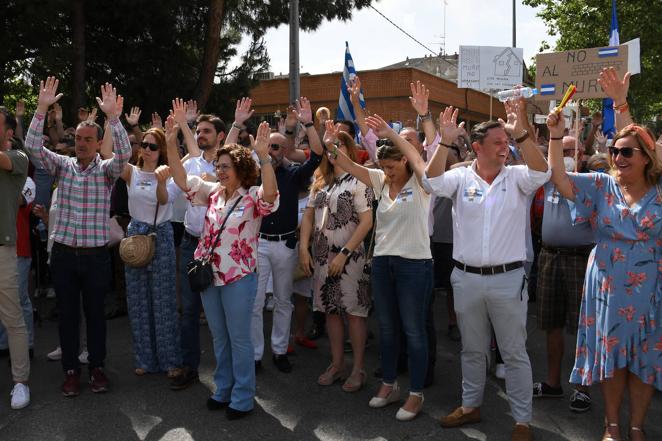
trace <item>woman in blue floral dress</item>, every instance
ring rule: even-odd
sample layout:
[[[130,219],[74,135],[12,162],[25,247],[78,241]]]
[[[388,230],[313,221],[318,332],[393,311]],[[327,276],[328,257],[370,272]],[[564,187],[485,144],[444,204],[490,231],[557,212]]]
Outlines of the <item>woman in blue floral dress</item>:
[[[621,440],[618,426],[620,406],[624,392],[628,389],[630,398],[630,440],[644,439],[642,428],[655,389],[662,390],[662,164],[656,153],[656,146],[652,136],[645,128],[632,124],[619,131],[609,155],[611,173],[566,174],[563,165],[562,144],[558,141],[563,135],[564,121],[552,111],[547,121],[550,132],[549,162],[553,170],[552,180],[564,197],[571,201],[571,212],[575,222],[589,221],[597,233],[597,244],[589,259],[579,320],[575,365],[569,381],[586,385],[600,381],[605,403],[605,432],[602,440]]]

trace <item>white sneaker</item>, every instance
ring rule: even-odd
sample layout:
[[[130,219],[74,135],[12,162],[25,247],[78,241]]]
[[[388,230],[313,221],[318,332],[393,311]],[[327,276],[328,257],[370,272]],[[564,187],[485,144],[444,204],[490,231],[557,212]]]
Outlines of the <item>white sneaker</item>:
[[[80,363],[85,364],[89,364],[88,358],[89,354],[87,350],[85,350],[81,352],[78,358],[79,358]]]
[[[505,364],[503,363],[498,363],[496,364],[495,373],[495,377],[499,379],[505,379]]]
[[[62,351],[60,346],[58,346],[55,350],[47,354],[47,358],[51,361],[56,361],[61,360],[62,356]]]
[[[16,383],[11,393],[11,408],[15,410],[24,408],[30,404],[30,393],[29,388],[27,385],[20,383]]]

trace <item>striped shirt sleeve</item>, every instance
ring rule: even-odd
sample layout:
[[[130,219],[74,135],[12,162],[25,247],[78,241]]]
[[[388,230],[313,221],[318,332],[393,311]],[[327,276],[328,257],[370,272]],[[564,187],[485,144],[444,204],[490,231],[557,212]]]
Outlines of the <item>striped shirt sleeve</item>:
[[[114,155],[111,159],[104,161],[103,166],[107,175],[116,180],[121,174],[124,168],[129,161],[131,154],[131,146],[128,135],[118,118],[113,118],[109,123],[113,141],[113,151]]]
[[[67,160],[67,157],[55,153],[43,147],[43,129],[46,114],[40,113],[35,113],[27,132],[25,143],[25,147],[30,156],[39,164],[52,175],[56,175]]]

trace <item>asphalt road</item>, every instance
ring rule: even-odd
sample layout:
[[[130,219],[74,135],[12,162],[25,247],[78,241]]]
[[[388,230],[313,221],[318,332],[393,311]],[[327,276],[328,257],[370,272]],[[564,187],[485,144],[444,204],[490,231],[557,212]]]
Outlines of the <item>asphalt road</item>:
[[[168,389],[165,375],[138,377],[133,374],[132,346],[127,317],[108,321],[108,353],[106,370],[111,382],[111,391],[106,394],[92,394],[86,386],[78,398],[64,398],[59,391],[63,379],[60,363],[46,361],[46,354],[57,346],[57,324],[53,321],[45,321],[36,330],[36,343],[31,378],[32,404],[23,410],[13,411],[9,407],[10,375],[7,360],[0,361],[0,411],[0,441],[86,440],[100,441],[113,440],[196,440],[461,440],[494,441],[509,440],[512,424],[504,383],[490,375],[486,386],[481,423],[457,429],[442,429],[436,419],[456,408],[460,399],[460,344],[451,342],[445,335],[445,298],[438,298],[435,306],[438,323],[438,355],[435,384],[426,390],[424,410],[413,422],[395,421],[396,405],[374,410],[366,405],[377,388],[379,380],[371,376],[367,387],[355,394],[343,393],[339,384],[329,387],[318,387],[316,379],[329,363],[328,340],[320,340],[320,349],[297,348],[297,355],[290,357],[294,367],[292,374],[280,374],[273,365],[268,348],[264,358],[264,367],[257,379],[256,409],[249,417],[236,421],[228,421],[222,412],[207,411],[205,403],[213,387],[211,376],[214,366],[210,335],[206,326],[201,327],[202,345],[201,383],[183,391],[175,392]],[[539,441],[568,441],[601,440],[604,408],[597,388],[593,387],[593,410],[583,414],[574,414],[567,409],[570,389],[567,385],[565,399],[534,400],[534,438]],[[545,372],[544,334],[535,328],[534,306],[530,305],[528,348],[534,371],[534,380],[542,379]],[[662,440],[662,395],[658,392],[653,400],[646,427],[649,440]],[[371,373],[378,365],[376,340],[372,340],[366,355],[367,370]],[[564,372],[569,372],[575,342],[567,338]],[[368,322],[376,334],[375,317]],[[623,428],[628,426],[624,413],[621,421]],[[271,314],[265,312],[265,323],[269,324]],[[406,388],[407,379],[405,375],[400,381]]]

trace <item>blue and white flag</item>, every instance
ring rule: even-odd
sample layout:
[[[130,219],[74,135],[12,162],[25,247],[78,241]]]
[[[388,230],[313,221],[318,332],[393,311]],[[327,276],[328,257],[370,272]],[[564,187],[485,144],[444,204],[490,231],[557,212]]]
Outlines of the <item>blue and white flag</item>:
[[[355,113],[352,103],[350,99],[350,95],[347,89],[352,80],[356,77],[356,72],[351,54],[349,49],[348,42],[346,42],[345,60],[340,89],[339,102],[337,113],[337,119],[344,120],[355,121]],[[365,108],[365,102],[362,91],[361,89],[360,98],[360,102],[361,108]],[[358,128],[355,132],[359,133]]]
[[[603,115],[602,132],[609,138],[613,138],[615,134],[615,116],[613,106],[614,104],[612,98],[605,98],[603,101]],[[612,0],[612,9],[611,28],[609,42],[610,48],[604,48],[607,49],[617,49],[617,47],[620,43],[618,27],[616,0]]]

